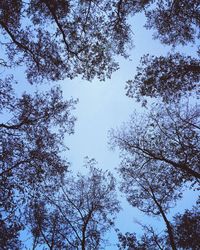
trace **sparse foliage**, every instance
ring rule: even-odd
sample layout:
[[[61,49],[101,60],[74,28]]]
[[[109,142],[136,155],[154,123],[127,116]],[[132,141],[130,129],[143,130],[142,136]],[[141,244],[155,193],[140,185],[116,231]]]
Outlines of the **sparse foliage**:
[[[193,108],[188,106],[187,104],[172,104],[169,106],[157,105],[152,108],[149,113],[146,113],[145,116],[133,116],[130,121],[121,129],[117,131],[111,131],[111,144],[114,146],[118,146],[122,152],[125,152],[124,160],[131,163],[133,168],[148,166],[148,162],[152,162],[156,165],[162,164],[163,168],[167,169],[170,165],[181,174],[183,179],[196,181],[200,179],[200,172],[199,159],[200,155],[199,142],[200,138],[199,116],[199,107],[195,105]]]
[[[176,103],[168,105],[154,105],[151,110],[140,116],[134,115],[129,122],[120,129],[110,133],[111,139],[111,146],[120,148],[122,160],[119,169],[122,178],[121,189],[126,195],[127,200],[132,206],[137,208],[148,215],[161,216],[165,223],[167,230],[167,234],[164,238],[164,247],[169,245],[170,249],[176,249],[180,246],[176,239],[175,226],[167,219],[167,214],[171,208],[175,205],[177,200],[182,197],[182,188],[184,189],[184,184],[187,180],[191,184],[199,183],[200,176],[199,155],[200,157],[199,142],[199,109],[197,105],[190,107],[189,103],[185,104]],[[162,249],[163,242],[163,238],[147,233],[146,244],[143,249]],[[134,249],[140,249],[136,239],[122,234],[119,239],[121,245],[121,249],[132,249],[127,247],[135,244]],[[180,229],[178,234],[182,232]]]
[[[156,235],[152,228],[150,228],[150,232],[148,229],[140,238],[137,238],[135,233],[131,233],[127,232],[125,234],[119,233],[118,234],[118,249],[121,250],[163,250],[163,249],[167,250],[170,249],[166,247],[166,239],[163,238],[163,237]]]
[[[199,214],[199,210],[198,206],[194,206],[191,210],[187,210],[182,214],[176,214],[174,217],[173,223],[171,223],[173,230],[176,248],[179,249],[183,249],[188,250],[192,249],[196,250],[199,249],[200,242],[199,241],[199,232],[200,228],[199,225],[200,221]],[[166,250],[171,249],[168,238],[168,235],[164,232],[159,233],[159,235],[154,232],[153,228],[145,226],[145,233],[138,239],[135,233],[130,233],[128,232],[124,234],[118,232],[118,248],[121,250],[161,250],[165,249]]]
[[[180,188],[177,188],[177,183],[179,180],[176,173],[172,168],[165,169],[162,165],[154,165],[154,162],[149,162],[148,165],[142,167],[134,168],[126,162],[125,164],[122,163],[119,170],[122,176],[121,190],[125,193],[128,201],[132,206],[137,208],[143,212],[148,215],[155,216],[161,216],[164,222],[167,229],[168,235],[172,249],[176,249],[173,231],[171,224],[167,217],[167,213],[171,207],[173,207],[177,200],[177,199],[181,198],[182,192]]]
[[[101,249],[103,241],[103,235],[113,226],[114,218],[119,209],[119,204],[116,198],[115,187],[115,180],[111,173],[100,170],[94,166],[94,162],[93,160],[89,162],[89,171],[88,175],[78,174],[76,177],[70,176],[61,182],[60,189],[57,194],[46,193],[42,194],[43,200],[42,202],[35,200],[29,208],[28,220],[31,226],[31,231],[39,245],[47,244],[52,249]]]

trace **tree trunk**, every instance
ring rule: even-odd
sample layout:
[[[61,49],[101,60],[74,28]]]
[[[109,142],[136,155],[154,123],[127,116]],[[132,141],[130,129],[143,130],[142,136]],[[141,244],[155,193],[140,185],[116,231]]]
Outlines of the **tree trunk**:
[[[172,248],[172,250],[177,250],[175,243],[173,232],[171,225],[164,212],[161,205],[158,202],[153,192],[152,191],[152,195],[153,199],[157,206],[166,225],[168,234],[169,236],[170,244]]]

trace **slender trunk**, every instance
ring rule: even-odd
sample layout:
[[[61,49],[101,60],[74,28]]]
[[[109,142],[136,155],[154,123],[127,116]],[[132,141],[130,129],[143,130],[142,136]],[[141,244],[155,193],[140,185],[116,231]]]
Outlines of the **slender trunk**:
[[[165,215],[165,214],[162,210],[162,212],[160,211],[164,221],[165,221],[166,227],[167,227],[167,231],[169,236],[170,242],[170,244],[173,250],[176,250],[177,249],[175,244],[173,232],[172,228],[170,223]]]
[[[85,236],[84,234],[82,240],[81,245],[81,249],[84,250],[85,250]]]
[[[162,207],[158,202],[153,192],[152,191],[152,195],[153,199],[157,206],[166,225],[168,234],[169,236],[170,244],[172,248],[172,250],[177,250],[175,243],[173,232],[171,225],[165,214],[165,213],[162,208]]]
[[[91,218],[93,211],[94,210],[90,210],[85,220],[83,220],[82,233],[81,248],[83,250],[87,249],[86,248],[86,232],[87,226],[89,222],[89,221]]]
[[[81,250],[85,250],[85,246],[86,242],[85,243],[86,238],[85,235],[88,221],[86,219],[86,223],[85,221],[82,228],[82,235],[81,246]]]
[[[34,238],[32,250],[35,250],[37,245],[37,237],[35,236]]]

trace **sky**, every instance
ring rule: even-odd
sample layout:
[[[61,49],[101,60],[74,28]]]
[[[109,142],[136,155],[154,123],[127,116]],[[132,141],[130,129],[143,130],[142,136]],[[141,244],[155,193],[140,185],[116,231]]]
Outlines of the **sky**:
[[[107,79],[104,83],[97,80],[90,82],[77,78],[73,80],[64,80],[61,84],[64,97],[69,98],[71,97],[80,99],[75,111],[77,119],[75,126],[75,134],[71,136],[66,136],[65,143],[70,149],[67,153],[68,160],[71,162],[71,170],[84,172],[83,165],[84,157],[95,158],[99,167],[105,170],[110,170],[119,181],[116,169],[120,164],[119,150],[111,151],[108,144],[108,131],[112,128],[120,127],[122,123],[128,121],[131,114],[135,111],[142,112],[141,105],[131,98],[127,97],[125,87],[126,81],[133,78],[136,72],[136,68],[139,64],[141,56],[148,53],[154,55],[166,55],[172,48],[163,45],[157,40],[152,39],[153,32],[144,28],[145,18],[142,14],[139,14],[131,20],[133,34],[134,47],[130,52],[130,59],[118,58],[120,69],[112,75],[111,79]],[[152,224],[160,230],[163,224],[161,219],[157,219],[146,216],[133,207],[129,206],[122,194],[119,195],[123,209],[118,216],[116,222],[116,226],[124,233],[128,231],[141,233],[141,226],[134,222],[138,220],[144,223]],[[177,207],[174,211],[179,212],[183,212],[186,207],[190,208],[196,198],[196,194],[191,195],[191,192],[186,192],[183,200],[178,203]],[[113,245],[116,239],[116,236],[112,230],[108,235],[112,244],[108,249],[115,249],[117,248]],[[193,47],[188,48],[178,48],[185,53],[193,53]]]
[[[128,120],[131,113],[135,110],[141,110],[141,105],[135,102],[135,100],[126,96],[125,85],[126,81],[133,78],[140,60],[141,56],[147,53],[157,54],[161,54],[165,53],[164,47],[157,41],[152,41],[152,32],[147,31],[143,28],[144,22],[144,18],[141,14],[138,18],[135,18],[134,41],[134,47],[130,52],[130,57],[128,60],[121,58],[117,58],[120,65],[120,69],[112,75],[111,79],[107,79],[104,83],[97,80],[90,82],[77,78],[71,81],[67,79],[61,83],[64,97],[69,98],[69,97],[78,98],[79,100],[75,113],[77,117],[77,121],[75,127],[75,134],[70,137],[66,137],[66,144],[70,146],[69,158],[75,168],[82,164],[82,158],[87,155],[87,156],[96,158],[102,168],[106,168],[113,169],[116,165],[117,162],[116,155],[109,151],[107,142],[108,142],[107,134],[109,129],[117,126]]]

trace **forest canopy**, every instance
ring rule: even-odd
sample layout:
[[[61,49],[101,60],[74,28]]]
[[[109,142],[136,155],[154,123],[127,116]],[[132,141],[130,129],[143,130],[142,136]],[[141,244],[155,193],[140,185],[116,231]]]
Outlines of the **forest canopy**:
[[[200,35],[200,4],[198,0],[109,0],[1,0],[0,5],[0,119],[1,156],[0,175],[0,247],[4,250],[26,249],[30,245],[32,249],[104,249],[107,245],[104,236],[114,227],[118,237],[117,249],[193,249],[197,250],[199,245],[198,236],[200,224],[199,215],[199,200],[193,208],[177,214],[171,220],[169,215],[186,190],[199,190],[200,170],[200,114],[199,99],[200,63],[199,59],[200,53],[199,41]],[[121,160],[117,171],[120,177],[114,178],[112,171],[104,171],[97,167],[95,159],[87,160],[88,174],[72,174],[70,160],[66,154],[71,145],[66,145],[65,137],[74,133],[76,118],[73,112],[79,100],[73,98],[65,100],[59,81],[66,79],[70,80],[79,76],[88,81],[96,79],[104,81],[112,75],[120,66],[118,61],[120,57],[127,59],[134,44],[134,16],[141,13],[146,20],[145,28],[153,30],[153,37],[169,48],[167,55],[143,55],[134,76],[126,82],[126,96],[141,103],[143,114],[136,112],[125,125],[118,129],[110,129],[110,147],[119,149]],[[140,210],[146,215],[162,219],[166,229],[160,233],[156,231],[152,225],[143,225],[143,234],[138,237],[137,232],[123,232],[115,227],[115,218],[121,209],[116,194],[120,192],[125,196],[130,205]],[[183,48],[193,45],[193,54],[183,53]],[[27,244],[23,234],[31,235]],[[24,89],[19,89],[23,80]],[[54,84],[52,86],[42,85],[44,83]]]

